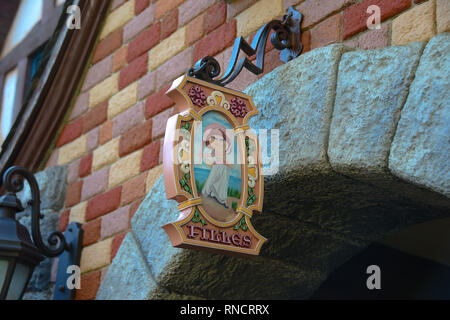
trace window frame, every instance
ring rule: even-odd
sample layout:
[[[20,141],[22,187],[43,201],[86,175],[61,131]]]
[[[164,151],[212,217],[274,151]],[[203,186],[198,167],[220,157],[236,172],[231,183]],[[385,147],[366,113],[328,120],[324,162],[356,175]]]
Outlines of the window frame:
[[[24,38],[13,49],[0,59],[0,114],[2,113],[3,91],[4,80],[9,71],[17,67],[18,73],[14,102],[12,123],[14,123],[19,113],[26,94],[29,87],[27,82],[29,74],[31,59],[34,53],[48,41],[56,28],[63,6],[57,6],[55,1],[44,0],[41,16],[40,20]],[[0,141],[0,145],[5,141],[7,137],[3,137],[3,141]]]

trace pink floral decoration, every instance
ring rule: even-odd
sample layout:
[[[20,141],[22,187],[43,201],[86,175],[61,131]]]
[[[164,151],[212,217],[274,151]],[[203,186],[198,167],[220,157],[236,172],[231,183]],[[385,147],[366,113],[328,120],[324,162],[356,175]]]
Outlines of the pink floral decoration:
[[[245,103],[242,99],[236,97],[231,100],[230,112],[236,117],[239,118],[244,118],[247,114],[248,112]]]
[[[202,107],[206,105],[206,99],[207,99],[206,95],[200,86],[196,85],[195,85],[190,88],[188,95],[194,105],[196,105]]]

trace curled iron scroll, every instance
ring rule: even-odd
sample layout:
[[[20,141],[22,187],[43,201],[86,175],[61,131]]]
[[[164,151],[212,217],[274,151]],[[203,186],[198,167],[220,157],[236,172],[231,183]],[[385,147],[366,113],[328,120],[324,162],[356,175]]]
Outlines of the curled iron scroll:
[[[235,40],[231,57],[227,70],[222,77],[218,79],[213,79],[220,75],[220,66],[217,60],[212,57],[207,56],[198,61],[194,66],[187,71],[187,75],[199,79],[222,86],[224,86],[232,81],[237,77],[244,67],[256,75],[263,73],[266,41],[271,31],[274,31],[271,36],[271,42],[276,49],[281,51],[280,58],[283,62],[287,62],[299,56],[303,49],[301,41],[301,35],[300,26],[303,16],[291,6],[288,11],[281,20],[272,20],[259,29],[254,38],[251,45],[242,37],[239,37]],[[243,58],[238,61],[241,50],[248,56]],[[256,64],[247,58],[254,55],[256,55]]]
[[[55,257],[61,254],[67,247],[66,241],[64,235],[58,231],[51,233],[47,240],[48,244],[54,248],[47,247],[42,240],[39,221],[42,217],[40,213],[40,197],[38,184],[33,174],[25,168],[17,166],[13,166],[6,170],[3,176],[3,184],[8,192],[18,193],[24,188],[23,180],[18,178],[17,176],[24,178],[28,181],[30,187],[32,199],[31,202],[31,219],[32,237],[35,245],[43,254],[49,257]]]

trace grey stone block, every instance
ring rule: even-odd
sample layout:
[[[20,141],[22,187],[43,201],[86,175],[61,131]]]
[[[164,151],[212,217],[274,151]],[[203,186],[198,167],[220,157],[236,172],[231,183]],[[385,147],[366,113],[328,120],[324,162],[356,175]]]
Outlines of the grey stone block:
[[[96,300],[144,300],[150,298],[151,292],[155,290],[156,286],[144,257],[133,234],[129,232],[124,239],[117,253],[115,258],[109,268],[105,277],[98,290]]]
[[[251,96],[260,114],[251,118],[249,122],[250,126],[255,129],[279,129],[279,167],[281,175],[294,171],[300,171],[305,175],[315,172],[328,172],[330,168],[327,157],[328,137],[335,96],[338,66],[342,54],[353,49],[340,45],[333,45],[311,51],[274,70],[247,88],[245,92]]]
[[[369,180],[386,178],[391,175],[388,172],[388,159],[391,144],[402,108],[406,100],[410,84],[412,80],[425,44],[421,43],[412,43],[406,46],[394,46],[378,50],[355,51],[343,53],[339,68],[335,105],[331,125],[328,153],[331,165],[336,171],[352,177]]]
[[[36,173],[35,176],[39,186],[41,202],[41,209],[51,209],[55,211],[58,211],[64,208],[67,184],[67,166],[53,166],[43,171]],[[24,188],[18,195],[18,197],[21,201],[25,209],[28,205],[28,201],[31,200],[31,194],[29,186],[27,182],[25,182]]]
[[[421,59],[405,105],[402,111],[401,116],[391,149],[389,160],[389,169],[398,177],[408,182],[450,197],[450,102],[450,33],[444,33],[433,38],[427,45]]]

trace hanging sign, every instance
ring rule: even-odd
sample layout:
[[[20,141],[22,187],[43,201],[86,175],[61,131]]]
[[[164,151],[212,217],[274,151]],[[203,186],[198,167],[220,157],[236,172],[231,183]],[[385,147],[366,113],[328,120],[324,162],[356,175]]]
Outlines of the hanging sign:
[[[258,139],[247,123],[249,118],[258,113],[252,101],[251,97],[242,93],[187,76],[183,76],[175,80],[166,94],[176,103],[175,114],[167,121],[163,153],[163,162],[165,189],[167,198],[177,200],[180,214],[176,221],[163,226],[174,247],[186,248],[235,255],[257,255],[266,239],[255,230],[250,221],[253,214],[261,213],[263,201],[263,181],[260,149]]]

